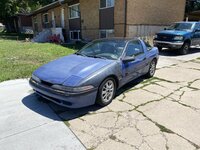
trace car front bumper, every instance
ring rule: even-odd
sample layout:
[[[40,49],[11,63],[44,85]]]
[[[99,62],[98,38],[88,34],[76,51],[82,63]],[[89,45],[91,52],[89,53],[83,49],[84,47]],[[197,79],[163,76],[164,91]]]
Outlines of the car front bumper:
[[[182,47],[184,43],[185,42],[180,41],[179,43],[179,41],[175,42],[171,42],[165,41],[154,40],[154,46],[159,47],[165,48],[178,49]]]
[[[39,83],[38,83],[32,79],[30,79],[29,83],[30,85],[36,93],[42,97],[59,105],[70,108],[79,108],[89,106],[95,104],[96,97],[97,93],[97,89],[94,89],[90,91],[88,91],[84,93],[62,93],[56,90],[46,86]]]

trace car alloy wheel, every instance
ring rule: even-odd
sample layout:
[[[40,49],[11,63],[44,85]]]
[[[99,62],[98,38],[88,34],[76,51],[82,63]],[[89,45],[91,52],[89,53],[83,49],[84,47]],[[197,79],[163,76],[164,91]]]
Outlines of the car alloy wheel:
[[[150,65],[150,69],[149,72],[150,70],[150,74],[152,77],[155,73],[156,67],[156,62],[154,61],[152,61]]]
[[[105,106],[111,103],[115,95],[116,87],[116,83],[114,79],[113,78],[109,78],[105,80],[104,80],[99,88],[98,96],[97,99],[97,103],[102,106]]]
[[[148,73],[145,75],[149,78],[150,78],[154,76],[156,69],[156,67],[157,63],[155,59],[153,60],[152,61],[150,64]]]
[[[111,101],[114,93],[114,82],[112,80],[108,80],[104,85],[102,89],[102,94],[101,92],[102,99],[103,101],[107,103],[107,102]]]

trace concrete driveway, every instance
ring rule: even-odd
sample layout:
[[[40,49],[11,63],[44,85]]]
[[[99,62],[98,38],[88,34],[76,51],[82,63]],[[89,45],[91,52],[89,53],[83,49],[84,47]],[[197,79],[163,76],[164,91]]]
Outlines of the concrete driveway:
[[[88,149],[107,150],[135,150],[194,150],[200,148],[200,60],[195,59],[200,57],[200,49],[193,49],[191,54],[184,56],[179,56],[175,53],[167,51],[161,52],[160,60],[158,64],[158,69],[154,78],[146,80],[142,78],[127,85],[118,92],[118,96],[116,98],[109,106],[102,108],[95,106],[82,109],[70,110],[60,107],[50,103],[51,106],[63,120],[67,121],[70,128]]]
[[[29,85],[27,80],[16,80],[14,81],[9,81],[0,83],[0,150],[62,150],[84,150],[85,148],[72,132],[61,120],[47,104],[41,101],[39,97],[34,94]]]
[[[195,59],[200,57],[200,49],[193,49],[191,54],[184,56],[179,56],[170,52],[162,52],[159,60],[158,69],[154,78],[146,80],[142,78],[127,85],[120,90],[115,100],[109,106],[102,108],[97,106],[93,106],[81,109],[67,109],[46,101],[33,94],[26,80],[9,81],[0,84],[0,99],[1,103],[0,110],[0,149],[79,149],[84,149],[79,140],[82,142],[87,149],[108,150],[128,150],[132,149],[143,150],[191,150],[200,149],[200,60]]]

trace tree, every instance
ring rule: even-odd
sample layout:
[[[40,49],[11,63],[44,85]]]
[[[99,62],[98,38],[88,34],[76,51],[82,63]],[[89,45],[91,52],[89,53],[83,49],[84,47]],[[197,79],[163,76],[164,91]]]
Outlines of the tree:
[[[6,19],[8,17],[13,16],[19,13],[28,13],[39,8],[52,2],[52,0],[36,0],[38,1],[32,0],[0,0],[0,19],[3,20],[1,19]]]
[[[6,26],[7,31],[13,31],[11,26],[15,25],[14,30],[15,32],[17,28],[15,24],[16,24],[15,22],[17,21],[16,18],[12,17],[19,13],[27,14],[28,13],[52,2],[52,0],[18,0],[0,0],[0,22],[3,22]]]
[[[32,0],[27,0],[31,11],[33,11],[41,7],[51,3],[53,1],[51,0],[36,0],[38,1]]]
[[[186,14],[187,14],[193,11],[200,10],[200,0],[186,0]]]

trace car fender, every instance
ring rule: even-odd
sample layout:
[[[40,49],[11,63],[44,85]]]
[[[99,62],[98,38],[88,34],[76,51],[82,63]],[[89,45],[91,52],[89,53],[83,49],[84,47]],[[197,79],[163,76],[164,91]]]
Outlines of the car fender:
[[[191,44],[194,33],[192,32],[188,32],[188,33],[183,35],[184,39],[184,44],[186,41],[190,41]]]
[[[103,68],[96,72],[84,79],[80,82],[80,86],[83,86],[92,85],[96,88],[98,88],[103,81],[108,77],[113,76],[119,81],[122,75],[120,68],[120,65],[117,61]]]

